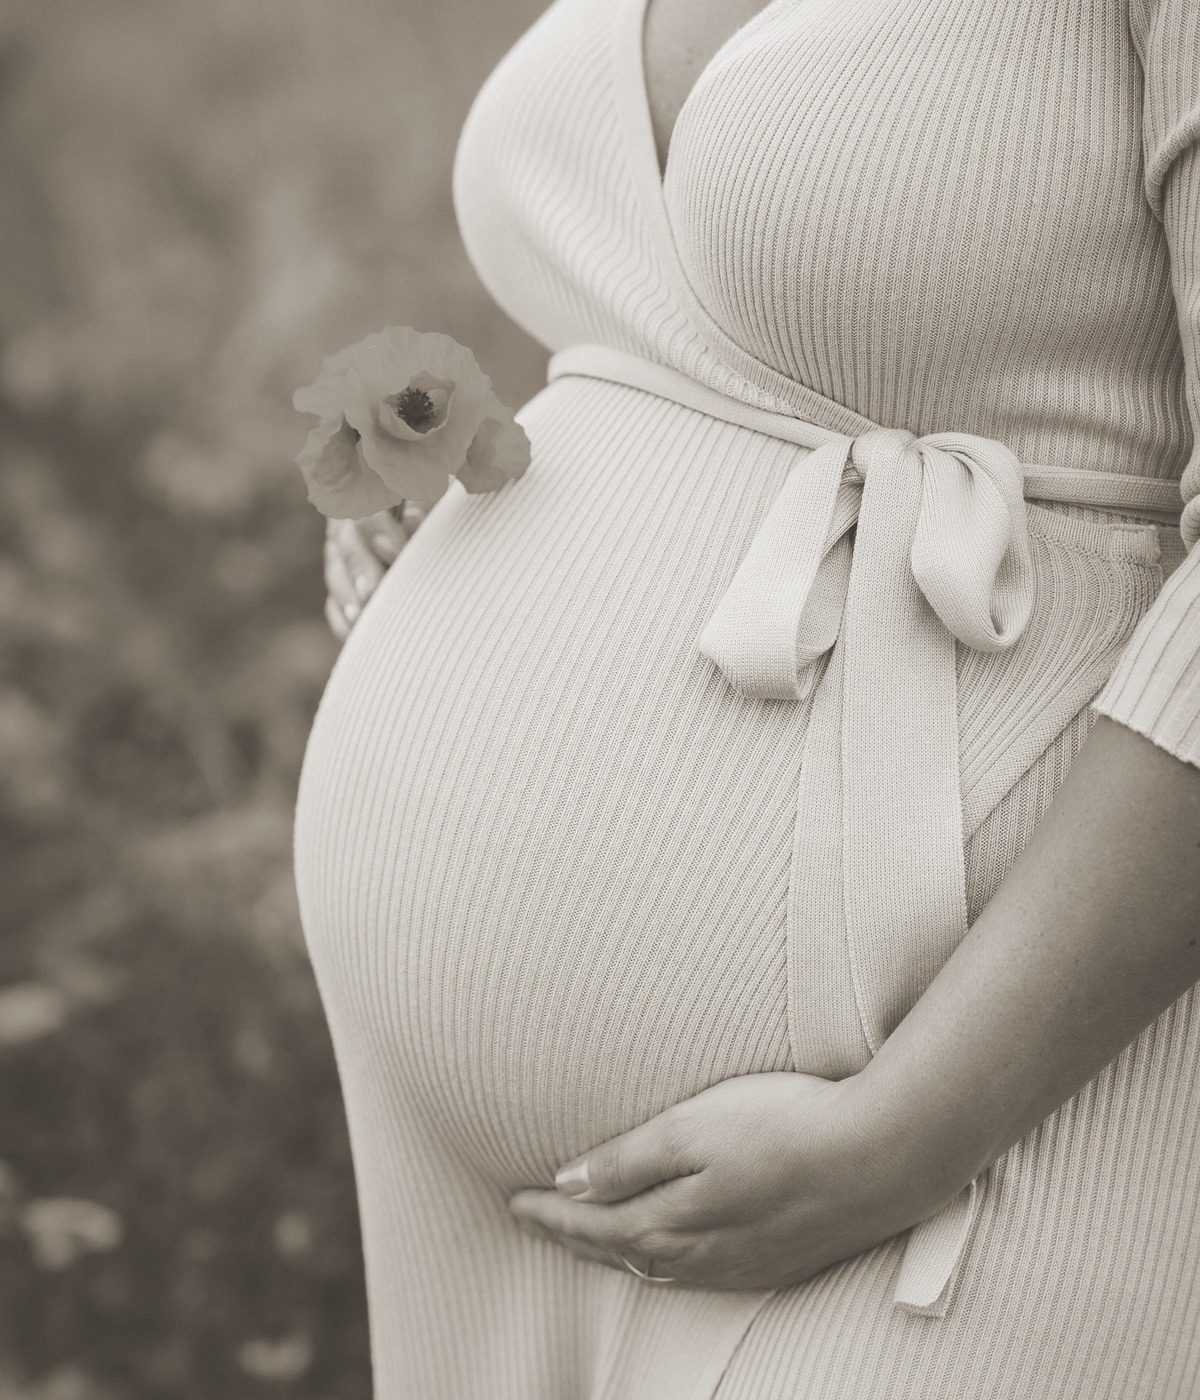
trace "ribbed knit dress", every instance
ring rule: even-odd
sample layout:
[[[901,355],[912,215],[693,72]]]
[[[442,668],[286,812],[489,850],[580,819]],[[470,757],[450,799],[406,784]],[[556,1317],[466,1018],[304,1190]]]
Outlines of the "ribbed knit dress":
[[[677,120],[664,179],[656,159],[642,64],[645,0],[556,0],[488,77],[464,126],[453,177],[457,216],[472,262],[501,307],[554,353],[551,382],[518,412],[533,444],[530,471],[491,496],[443,496],[369,602],[335,666],[306,751],[295,830],[302,917],[342,1076],[360,1198],[377,1400],[1193,1400],[1200,1395],[1200,1003],[1190,991],[1079,1094],[1002,1158],[945,1217],[781,1291],[740,1293],[651,1286],[519,1233],[505,1203],[576,1155],[723,1079],[763,1071],[855,1072],[911,1004],[1027,842],[1099,710],[1200,764],[1200,549],[1200,453],[1200,4],[1195,0],[773,0],[708,62]],[[977,644],[917,565],[931,553],[954,563],[960,529],[939,471],[980,482],[990,462],[1004,482],[1029,605],[1015,644]],[[1182,535],[1151,510],[1077,505],[1012,473],[1011,463],[1145,480],[1184,513]],[[905,924],[870,909],[919,908],[931,888],[952,912]],[[798,543],[836,516],[817,582]],[[788,440],[783,421],[816,425],[833,447]],[[969,515],[992,487],[962,488]]]

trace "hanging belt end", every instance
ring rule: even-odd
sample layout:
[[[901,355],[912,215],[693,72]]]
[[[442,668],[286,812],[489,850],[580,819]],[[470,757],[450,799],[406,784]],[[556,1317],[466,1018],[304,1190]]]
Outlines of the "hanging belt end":
[[[914,1227],[907,1242],[893,1298],[895,1306],[913,1315],[940,1318],[945,1316],[983,1192],[975,1180],[948,1206],[936,1215]]]

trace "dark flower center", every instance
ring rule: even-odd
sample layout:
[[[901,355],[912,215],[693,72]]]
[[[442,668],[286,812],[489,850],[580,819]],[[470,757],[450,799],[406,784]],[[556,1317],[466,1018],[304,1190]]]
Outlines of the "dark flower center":
[[[385,400],[400,419],[416,432],[424,432],[436,423],[437,410],[429,394],[423,389],[410,386]]]

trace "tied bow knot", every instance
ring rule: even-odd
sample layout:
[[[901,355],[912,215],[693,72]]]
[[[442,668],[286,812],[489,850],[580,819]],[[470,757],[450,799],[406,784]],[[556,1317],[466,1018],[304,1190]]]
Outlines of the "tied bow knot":
[[[882,575],[873,570],[875,591],[892,592],[897,563],[951,636],[978,651],[993,653],[1014,646],[1028,622],[1033,599],[1033,567],[1026,523],[1022,466],[1008,448],[993,439],[962,433],[940,433],[919,437],[904,429],[874,429],[855,438],[837,438],[814,450],[792,469],[698,643],[740,693],[759,699],[804,699],[812,689],[815,662],[836,642],[849,589],[853,553],[863,554],[864,536],[884,533],[904,546],[905,559],[896,560],[894,547],[866,551],[891,565]],[[852,548],[848,533],[857,524],[858,543]]]
[[[996,440],[962,433],[940,433],[909,439],[899,451],[919,460],[921,472],[920,503],[911,551],[912,576],[948,631],[970,648],[989,653],[1007,650],[1021,637],[1030,616],[1033,594],[1033,569],[1026,518],[1023,469],[1011,450]],[[878,430],[854,440],[851,456],[864,479],[870,466],[895,461],[897,430]]]
[[[807,893],[798,916],[816,941],[845,937],[866,1056],[876,1051],[967,931],[957,707],[956,641],[990,654],[1015,646],[1030,618],[1035,582],[1020,463],[1001,442],[960,432],[916,437],[906,430],[879,428],[853,438],[837,436],[809,452],[790,472],[698,642],[734,687],[750,699],[813,699],[802,762],[794,885]],[[826,900],[808,897],[834,869],[840,873]]]

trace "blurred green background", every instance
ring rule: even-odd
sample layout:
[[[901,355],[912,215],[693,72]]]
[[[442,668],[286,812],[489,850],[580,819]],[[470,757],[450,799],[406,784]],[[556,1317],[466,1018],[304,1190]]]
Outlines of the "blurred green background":
[[[290,868],[291,810],[307,728],[336,650],[322,619],[321,520],[307,503],[294,458],[308,425],[289,408],[292,388],[312,378],[321,356],[391,322],[444,331],[472,347],[503,398],[515,407],[544,383],[545,355],[495,309],[470,269],[455,230],[449,183],[455,142],[471,98],[496,61],[545,5],[537,0],[10,0],[0,10],[0,1158],[0,1400],[118,1400],[129,1398],[368,1400],[370,1383],[359,1235],[343,1110],[328,1036],[299,929]]]

